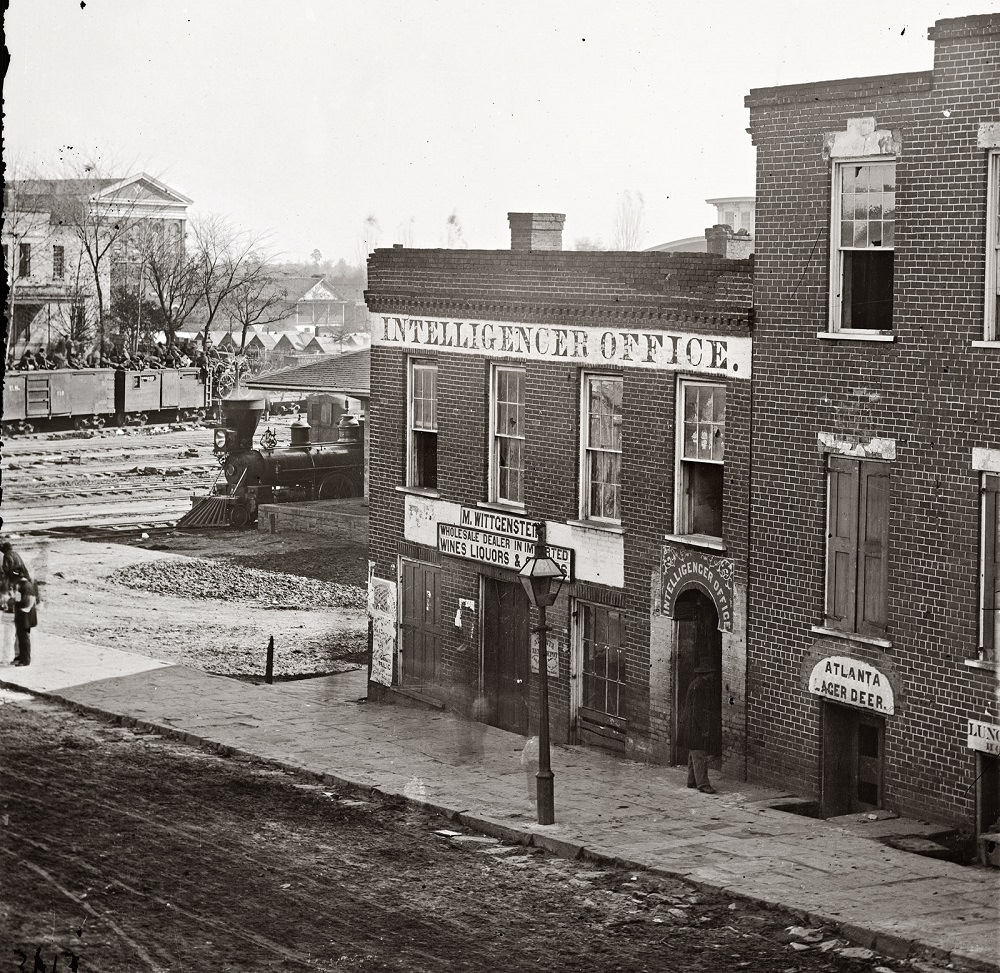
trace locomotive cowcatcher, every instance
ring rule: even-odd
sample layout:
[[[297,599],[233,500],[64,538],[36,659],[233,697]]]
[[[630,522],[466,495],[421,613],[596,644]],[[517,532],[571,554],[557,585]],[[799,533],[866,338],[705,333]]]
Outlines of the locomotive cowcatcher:
[[[310,426],[302,415],[291,427],[291,445],[278,448],[273,432],[266,429],[255,449],[254,437],[267,403],[263,397],[243,391],[235,393],[221,401],[222,424],[214,428],[214,451],[222,466],[226,486],[216,487],[216,495],[227,497],[228,522],[235,527],[243,527],[256,519],[259,504],[299,500],[337,499],[364,495],[364,458],[363,421],[352,415],[344,415],[339,424],[337,442],[313,443],[309,441]]]

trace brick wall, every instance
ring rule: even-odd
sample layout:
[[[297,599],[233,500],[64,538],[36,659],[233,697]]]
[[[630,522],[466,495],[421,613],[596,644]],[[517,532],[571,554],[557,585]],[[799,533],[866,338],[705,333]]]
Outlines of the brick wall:
[[[973,446],[1000,448],[1000,348],[972,347],[983,335],[986,157],[975,145],[979,122],[1000,118],[1000,16],[941,22],[932,33],[936,43],[933,72],[753,91],[747,99],[758,165],[755,270],[754,390],[748,726],[751,777],[817,795],[820,784],[820,703],[804,686],[804,665],[824,616],[826,483],[818,433],[896,439],[897,457],[891,465],[888,610],[890,650],[855,642],[840,644],[845,653],[892,671],[898,680],[897,710],[886,726],[886,805],[906,814],[969,820],[975,795],[975,755],[966,748],[964,719],[995,710],[996,676],[964,665],[978,645],[979,474],[969,465]],[[821,152],[824,136],[865,115],[898,137],[893,343],[817,339],[828,327],[831,166]]]
[[[434,316],[440,319],[513,321],[552,326],[631,328],[747,337],[752,260],[734,261],[704,254],[446,251],[394,248],[376,251],[369,261],[368,305],[373,312]],[[678,372],[616,367],[602,370],[624,375],[622,480],[625,584],[622,589],[588,583],[569,586],[567,594],[623,608],[626,616],[629,752],[662,760],[669,757],[671,701],[659,699],[650,718],[650,629],[665,534],[673,531],[675,412]],[[438,362],[438,481],[440,498],[472,506],[488,498],[489,389],[491,365],[508,359],[526,367],[526,517],[559,523],[579,517],[580,405],[582,365],[449,352],[438,349],[427,355]],[[460,597],[479,601],[479,574],[513,580],[514,573],[448,557],[403,542],[404,493],[396,489],[405,482],[407,352],[376,342],[372,349],[371,406],[371,555],[380,577],[395,578],[395,561],[401,551],[443,565],[443,660],[446,691],[469,680],[470,667],[478,672],[480,620],[464,617],[461,630],[452,624]],[[749,418],[749,381],[721,379],[728,387],[725,541],[738,559],[746,557]],[[567,739],[571,734],[569,658],[561,654],[558,677],[549,680],[553,739]],[[548,621],[565,638],[570,631],[569,598],[561,595]],[[738,582],[745,586],[746,565],[738,564]],[[538,709],[533,680],[532,710]]]

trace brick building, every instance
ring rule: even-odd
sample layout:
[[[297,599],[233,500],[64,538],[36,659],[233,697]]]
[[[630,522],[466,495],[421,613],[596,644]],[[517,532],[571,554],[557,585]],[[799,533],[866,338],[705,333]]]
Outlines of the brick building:
[[[560,214],[514,214],[511,251],[381,249],[370,257],[367,300],[375,322],[371,354],[371,608],[375,629],[372,693],[401,692],[438,701],[518,733],[537,733],[536,660],[529,605],[516,573],[530,554],[538,522],[544,522],[553,555],[567,570],[568,582],[548,615],[552,739],[600,746],[656,762],[684,761],[675,740],[677,705],[698,663],[711,665],[716,678],[714,752],[729,769],[743,773],[750,353],[751,262],[712,254],[563,252]]]
[[[881,807],[987,831],[1000,815],[1000,716],[998,708],[1000,421],[1000,329],[998,323],[1000,217],[1000,14],[939,21],[932,30],[933,70],[754,90],[746,99],[757,157],[754,300],[755,304],[747,712],[749,777],[813,796],[825,816]]]

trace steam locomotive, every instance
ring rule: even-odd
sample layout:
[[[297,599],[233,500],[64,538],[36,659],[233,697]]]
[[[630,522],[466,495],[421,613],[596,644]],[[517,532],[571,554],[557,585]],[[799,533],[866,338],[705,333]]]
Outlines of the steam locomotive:
[[[347,414],[339,422],[337,442],[313,443],[309,442],[310,426],[303,416],[291,425],[291,446],[278,447],[273,433],[265,430],[257,449],[254,444],[254,436],[266,406],[265,398],[243,391],[221,400],[222,424],[214,429],[214,451],[222,466],[226,484],[216,491],[226,498],[227,520],[233,526],[242,527],[256,520],[258,504],[300,500],[335,499],[364,495],[364,451],[363,420]]]

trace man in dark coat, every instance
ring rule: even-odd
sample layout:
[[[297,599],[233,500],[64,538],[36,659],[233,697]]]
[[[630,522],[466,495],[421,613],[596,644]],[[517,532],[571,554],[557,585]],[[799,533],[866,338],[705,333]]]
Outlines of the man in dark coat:
[[[31,656],[30,629],[36,624],[35,591],[33,583],[27,573],[16,572],[12,589],[16,643],[13,666],[30,666]]]
[[[696,668],[694,677],[686,692],[680,715],[680,745],[688,747],[688,769],[687,788],[696,788],[702,793],[713,794],[717,791],[710,784],[708,774],[708,748],[710,744],[712,704],[712,696],[714,689],[713,668],[700,663]]]

